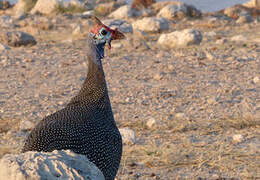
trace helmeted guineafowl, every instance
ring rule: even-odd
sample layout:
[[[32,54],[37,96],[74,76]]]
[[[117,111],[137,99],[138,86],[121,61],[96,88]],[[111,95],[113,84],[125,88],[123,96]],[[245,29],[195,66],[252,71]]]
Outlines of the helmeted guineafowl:
[[[122,154],[122,141],[121,136],[114,119],[108,94],[106,82],[101,60],[104,56],[104,49],[106,42],[111,48],[111,40],[124,38],[123,34],[117,30],[113,30],[102,24],[98,18],[94,17],[92,18],[93,24],[88,40],[87,54],[88,62],[88,73],[82,87],[79,92],[69,103],[66,107],[46,117],[38,123],[36,127],[30,133],[25,142],[22,152],[31,151],[39,151],[50,152],[54,150],[69,149],[77,153],[86,155],[90,161],[94,163],[103,173],[106,180],[111,180],[115,178],[118,170]]]

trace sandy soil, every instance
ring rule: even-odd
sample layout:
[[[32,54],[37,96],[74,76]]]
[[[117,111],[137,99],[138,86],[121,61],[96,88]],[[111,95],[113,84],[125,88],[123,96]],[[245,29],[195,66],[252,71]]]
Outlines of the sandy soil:
[[[118,180],[129,179],[196,179],[200,178],[213,179],[223,178],[246,179],[255,179],[260,178],[260,129],[260,30],[260,23],[256,21],[249,24],[236,24],[234,20],[218,19],[213,22],[211,17],[205,17],[198,20],[181,20],[172,26],[170,31],[191,28],[199,29],[203,34],[203,42],[198,46],[192,46],[180,49],[164,49],[157,45],[156,41],[160,34],[149,34],[143,37],[127,34],[127,40],[113,43],[116,47],[106,51],[107,56],[103,61],[111,102],[116,120],[119,127],[129,127],[135,130],[137,138],[136,145],[124,145],[124,152],[120,169],[118,173]],[[76,38],[71,35],[73,24],[83,23],[87,21],[78,17],[59,16],[49,18],[53,28],[46,30],[40,26],[28,28],[22,26],[6,27],[5,30],[20,30],[36,32],[34,35],[38,42],[36,46],[14,48],[0,53],[0,156],[7,153],[17,153],[21,147],[28,130],[29,126],[33,126],[45,116],[63,108],[79,90],[86,75],[87,64],[84,39]],[[25,20],[14,22],[21,25],[25,21],[36,22],[39,17],[30,17]],[[241,41],[231,41],[232,37],[242,35],[245,39]],[[146,124],[151,119],[155,119],[156,123],[149,129]],[[226,43],[215,43],[220,39],[227,39]]]

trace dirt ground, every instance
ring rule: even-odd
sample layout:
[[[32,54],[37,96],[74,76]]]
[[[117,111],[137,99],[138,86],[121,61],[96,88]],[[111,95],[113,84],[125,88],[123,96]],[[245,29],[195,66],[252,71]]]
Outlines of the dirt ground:
[[[144,38],[133,34],[126,34],[127,40],[112,43],[112,50],[106,50],[106,57],[103,61],[104,68],[115,119],[119,127],[129,127],[135,131],[137,140],[133,145],[124,145],[121,166],[117,176],[117,180],[134,179],[160,179],[164,180],[179,179],[260,179],[260,173],[260,62],[260,23],[256,21],[251,23],[237,24],[232,20],[219,19],[211,24],[208,17],[195,20],[181,20],[172,26],[170,31],[188,28],[199,29],[203,34],[203,40],[200,45],[177,49],[163,49],[156,42],[160,34],[147,34]],[[31,47],[20,47],[0,52],[0,157],[7,153],[17,153],[22,146],[24,138],[31,128],[44,117],[64,107],[79,90],[86,76],[87,64],[84,38],[76,38],[71,35],[73,23],[82,23],[86,20],[75,17],[58,16],[50,19],[54,27],[47,30],[39,26],[32,28],[38,43]],[[232,37],[240,35],[245,38],[239,41],[232,41]],[[21,26],[14,26],[8,30],[26,30]],[[156,120],[152,127],[147,127],[147,122],[152,119]],[[225,43],[216,43],[221,39],[227,39]],[[37,17],[32,17],[30,21],[37,21]]]

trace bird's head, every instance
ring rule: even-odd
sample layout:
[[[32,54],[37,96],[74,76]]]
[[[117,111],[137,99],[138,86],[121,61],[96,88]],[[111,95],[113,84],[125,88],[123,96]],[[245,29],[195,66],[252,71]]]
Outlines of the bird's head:
[[[105,46],[106,42],[108,45],[109,49],[111,49],[111,42],[112,40],[123,39],[125,38],[124,34],[120,32],[116,29],[114,30],[108,27],[101,22],[97,17],[93,16],[92,17],[92,21],[93,25],[90,31],[90,33],[96,44],[97,45]]]

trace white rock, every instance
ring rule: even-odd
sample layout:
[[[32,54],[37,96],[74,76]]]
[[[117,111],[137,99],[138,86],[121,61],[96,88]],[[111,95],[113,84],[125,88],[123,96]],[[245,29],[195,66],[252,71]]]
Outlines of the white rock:
[[[128,22],[124,20],[120,19],[109,19],[111,20],[107,20],[103,21],[104,24],[112,28],[113,29],[117,28],[120,32],[125,33],[133,33],[133,29],[132,24],[131,24]]]
[[[135,144],[136,142],[136,140],[135,131],[129,128],[120,128],[119,130],[121,134],[123,143],[126,144]]]
[[[256,85],[260,80],[259,77],[255,76],[257,77],[254,77],[253,81]]]
[[[34,14],[38,12],[38,13],[45,14],[45,15],[52,14],[57,12],[57,6],[58,8],[61,4],[61,1],[57,0],[38,0],[36,4],[32,10],[31,9],[31,14]]]
[[[124,5],[126,6],[123,6],[119,8],[113,12],[109,15],[109,18],[120,19],[127,19],[134,16],[134,12],[133,11],[129,5]]]
[[[0,161],[0,177],[4,177],[9,180],[25,180],[32,179],[30,180],[49,179],[53,179],[51,180],[60,179],[87,179],[104,180],[104,177],[101,171],[83,155],[76,154],[69,150],[65,151],[58,151],[56,150],[50,153],[36,152],[28,152],[16,155],[8,154],[3,157]]]
[[[244,136],[240,134],[235,134],[237,135],[233,135],[232,139],[233,137],[233,141],[238,142],[242,142],[244,140]]]
[[[157,16],[166,18],[171,19],[175,17],[180,18],[187,17],[200,17],[201,15],[201,11],[197,9],[192,5],[189,5],[182,2],[176,1],[161,1],[153,4],[152,7],[155,12],[157,12]]]
[[[175,31],[171,33],[167,34],[162,34],[159,38],[157,42],[161,45],[163,46],[172,48],[177,47],[183,47],[191,45],[199,45],[202,40],[202,35],[200,31],[192,29],[185,29],[187,30],[179,31]]]
[[[231,39],[231,41],[246,41],[246,40],[245,36],[241,35],[235,35],[237,36],[233,36]]]
[[[159,32],[170,29],[169,28],[169,20],[168,20],[164,18],[145,17],[145,18],[136,21],[132,24],[134,29],[138,29],[143,31],[146,32]]]
[[[34,125],[31,121],[27,120],[22,120],[20,123],[20,130],[27,131],[27,130],[31,130],[34,126]]]
[[[146,126],[150,129],[151,129],[155,127],[156,127],[157,123],[157,121],[153,118],[151,118],[147,121]]]
[[[33,2],[32,1],[24,0],[17,0],[19,1],[15,4],[14,9],[14,10],[16,14],[19,13],[28,13],[34,6]]]
[[[172,4],[171,6],[171,4],[166,6],[160,10],[160,11],[157,15],[157,17],[162,17],[170,19],[173,19],[177,17],[179,12],[184,14],[182,15],[187,14],[187,7],[182,3],[181,3],[177,5]]]

